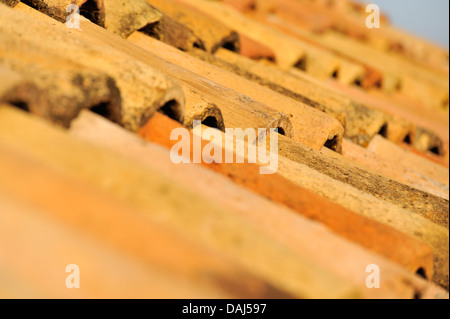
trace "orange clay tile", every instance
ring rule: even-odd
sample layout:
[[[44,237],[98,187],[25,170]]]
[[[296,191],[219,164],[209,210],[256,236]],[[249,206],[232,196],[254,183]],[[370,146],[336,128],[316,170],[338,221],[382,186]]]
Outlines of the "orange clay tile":
[[[317,149],[326,144],[330,140],[336,140],[337,142],[335,146],[338,150],[343,131],[343,129],[339,122],[330,116],[313,109],[302,103],[291,99],[238,76],[232,73],[203,62],[184,53],[167,46],[155,40],[140,33],[134,33],[127,40],[137,45],[167,61],[204,77],[209,81],[213,81],[222,86],[236,90],[247,96],[249,101],[258,101],[265,104],[278,112],[288,115],[293,127],[293,139]],[[169,74],[174,77],[180,77],[179,72]],[[225,126],[228,126],[225,118]],[[314,127],[314,131],[310,130]]]
[[[193,241],[234,261],[238,266],[262,279],[275,289],[297,298],[359,298],[361,288],[321,267],[270,238],[247,220],[237,214],[233,214],[216,204],[154,170],[130,158],[80,140],[67,134],[67,132],[50,125],[44,121],[7,107],[0,107],[1,131],[0,143],[50,166],[72,178],[87,184],[139,211],[143,212],[145,217],[169,225],[179,233],[188,237]],[[28,133],[23,127],[40,133],[33,135]],[[7,118],[8,126],[1,120]]]
[[[0,215],[0,267],[0,297],[28,297],[283,298],[449,298],[449,215],[448,51],[392,27],[383,14],[379,31],[365,29],[366,5],[350,0],[136,0],[128,4],[120,0],[34,0],[28,1],[0,0],[0,176],[0,205],[8,210]],[[276,171],[271,175],[261,175],[267,165],[257,160],[253,165],[253,146],[275,141],[268,128],[278,128],[277,144],[266,148],[277,152]],[[83,292],[58,286],[57,274],[76,257],[82,265]],[[174,164],[173,152],[182,143],[169,137],[176,129],[185,132],[183,150],[184,160],[210,155],[194,163]],[[382,267],[381,289],[367,289],[365,266],[374,263]],[[80,6],[81,31],[64,24],[69,3]],[[226,129],[264,128],[264,132],[245,139]],[[106,259],[115,264],[96,277],[99,268],[107,268]],[[235,164],[222,162],[232,154]],[[36,269],[29,265],[44,258]],[[124,281],[112,282],[110,277],[118,276]],[[46,275],[36,278],[36,270]]]
[[[327,49],[351,60],[356,61],[382,73],[384,79],[380,82],[385,90],[392,92],[397,85],[402,92],[425,103],[429,103],[438,109],[447,106],[443,104],[448,102],[448,75],[443,75],[405,60],[401,58],[378,52],[355,41],[332,31],[327,32],[322,35],[317,35],[309,31],[295,26],[296,18],[291,21],[286,21],[270,12],[270,15],[265,14],[257,21],[261,19],[267,24],[273,26],[296,37],[296,38],[313,43]],[[296,11],[293,7],[289,11]]]
[[[369,94],[375,97],[384,103],[395,104],[398,109],[397,112],[404,112],[409,114],[404,116],[407,118],[421,118],[422,127],[428,131],[434,132],[435,136],[439,137],[440,141],[435,139],[428,135],[423,139],[416,140],[413,135],[410,139],[410,143],[412,143],[414,147],[423,152],[430,151],[433,149],[437,149],[437,154],[448,157],[449,141],[449,132],[448,128],[449,124],[448,110],[437,110],[428,105],[424,104],[419,101],[410,98],[400,93],[387,96],[379,92],[370,91]],[[415,132],[415,134],[422,134],[422,132]]]
[[[372,140],[367,149],[381,157],[388,159],[394,159],[407,169],[410,170],[415,171],[443,185],[449,185],[449,172],[448,167],[446,168],[430,160],[404,149],[400,146],[398,146],[386,140],[382,136],[377,136]]]
[[[233,7],[238,10],[242,12],[245,12],[253,10],[255,5],[255,0],[223,0],[220,2],[222,2]]]
[[[202,298],[212,297],[263,298],[290,297],[261,280],[246,272],[229,260],[206,249],[162,223],[153,220],[140,211],[135,210],[114,198],[86,184],[71,178],[40,162],[7,148],[1,147],[0,163],[3,178],[0,184],[0,201],[5,205],[3,196],[20,201],[19,209],[3,210],[0,214],[2,233],[2,242],[0,246],[2,257],[11,256],[5,266],[20,276],[17,280],[31,279],[26,285],[33,292],[27,297],[108,298],[132,297],[141,298],[191,298],[195,295]],[[83,275],[82,289],[72,293],[63,285],[58,284],[58,276],[54,277],[52,272],[64,274],[66,265],[77,263]],[[40,276],[32,276],[39,270],[23,266],[34,262],[39,257]],[[23,226],[15,230],[9,227],[14,222]],[[121,273],[121,281],[113,280]],[[211,276],[201,276],[206,271]],[[115,274],[109,277],[104,272]],[[177,289],[172,288],[177,281]],[[99,266],[103,271],[98,272]]]
[[[299,15],[302,11],[316,12],[324,19],[326,18],[332,26],[330,29],[336,30],[348,36],[363,42],[377,50],[391,54],[399,53],[402,57],[441,70],[448,70],[448,52],[437,46],[429,43],[425,40],[418,38],[400,30],[394,29],[383,15],[381,16],[381,29],[367,29],[365,25],[365,21],[367,14],[364,7],[356,11],[351,8],[344,6],[330,6],[322,1],[295,1],[295,5],[299,8],[294,12],[284,12],[287,14]],[[280,3],[285,3],[288,1],[283,1]]]
[[[244,35],[239,35],[240,43],[241,46],[240,53],[243,56],[252,59],[259,60],[263,59],[271,61],[276,62],[276,56],[274,52],[267,46],[248,37]]]
[[[429,161],[430,161],[443,167],[449,169],[449,159],[448,150],[444,158],[433,153],[429,152],[422,152],[417,150],[413,147],[406,143],[399,145],[401,148],[408,152],[410,152]]]
[[[19,3],[21,1],[19,0],[1,0],[0,2],[1,2],[9,6],[13,7]]]
[[[449,200],[448,173],[446,185],[441,181],[446,176],[439,177],[435,175],[435,178],[439,178],[439,181],[428,176],[422,175],[416,167],[415,163],[390,152],[388,154],[385,149],[378,152],[373,152],[373,149],[367,150],[350,142],[351,141],[343,140],[343,156],[352,160],[372,170],[411,187],[443,198]],[[432,163],[424,163],[426,167]],[[385,154],[380,156],[378,153]]]
[[[448,124],[443,123],[442,118],[438,119],[436,114],[421,107],[417,107],[414,111],[412,105],[397,101],[382,94],[373,92],[369,93],[356,88],[348,87],[334,81],[328,81],[329,85],[339,91],[351,97],[358,102],[391,115],[387,119],[386,126],[378,132],[395,143],[400,144],[407,139],[421,151],[437,148],[439,153],[445,153],[448,148]],[[415,140],[423,140],[426,142],[419,144]]]
[[[259,166],[254,164],[234,164],[216,163],[210,164],[202,163],[207,167],[216,171],[228,177],[236,183],[278,203],[282,204],[311,219],[324,223],[331,229],[346,238],[359,243],[372,250],[400,263],[406,256],[401,257],[394,255],[391,248],[383,248],[383,244],[375,233],[381,232],[391,237],[387,242],[392,243],[393,240],[399,240],[403,242],[406,238],[392,229],[353,213],[314,194],[293,184],[280,176],[274,175],[269,176],[259,175]],[[171,130],[182,126],[172,120],[160,114],[156,114],[141,130],[139,134],[148,140],[170,148],[175,145],[178,141],[170,141]],[[411,243],[419,244],[414,240],[409,239]],[[207,145],[206,141],[202,141],[202,146]],[[367,236],[368,232],[374,235]],[[191,149],[191,159],[193,154]],[[351,230],[347,229],[351,226]]]
[[[30,81],[28,81],[18,73],[10,69],[0,65],[0,103],[7,103],[15,105],[18,107],[22,107],[26,106],[31,113],[36,113],[38,109],[45,107],[46,100],[44,99],[45,93],[40,90],[35,84]]]
[[[330,78],[341,66],[349,74],[348,77],[355,80],[364,72],[363,68],[354,64],[349,60],[342,59],[338,56],[326,50],[323,50],[315,45],[288,35],[262,23],[257,22],[247,17],[230,7],[221,3],[214,1],[192,0],[187,1],[183,0],[183,2],[193,5],[199,10],[201,10],[206,14],[210,15],[222,23],[234,29],[242,35],[246,35],[254,41],[261,42],[275,52],[277,65],[286,70],[294,67],[298,67],[319,78]]]
[[[75,32],[49,17],[20,3],[13,10],[5,6],[0,7],[0,19],[2,63],[8,67],[13,68],[25,78],[46,90],[46,94],[50,101],[50,108],[44,108],[43,116],[54,118],[65,126],[70,126],[70,120],[76,116],[81,108],[94,108],[97,112],[107,115],[113,120],[121,123],[130,130],[136,130],[158,109],[172,101],[172,111],[174,118],[183,119],[184,97],[181,88],[164,74],[138,61],[130,59],[127,55],[90,40],[81,32]],[[47,34],[45,41],[37,39],[34,32]],[[55,89],[54,81],[61,83]],[[27,25],[22,24],[24,19],[28,19]],[[33,33],[27,31],[33,29]]]
[[[121,0],[103,0],[105,8],[105,28],[125,38],[134,31],[139,30],[149,25],[157,25],[163,23],[164,15],[156,9],[147,4],[146,0],[135,0],[129,3],[125,6]]]
[[[280,1],[270,0],[261,0],[259,1],[254,1],[253,8],[258,11],[263,11],[268,9],[287,20],[290,20],[305,29],[315,32],[324,32],[328,30],[335,30],[357,40],[362,42],[376,50],[387,53],[401,55],[403,59],[407,59],[444,72],[448,73],[448,52],[436,45],[431,44],[427,41],[393,28],[388,20],[382,13],[381,18],[381,29],[367,29],[365,23],[367,16],[365,8],[361,6],[355,9],[354,4],[342,5],[330,5],[323,1],[312,1],[284,0]]]
[[[404,209],[402,206],[393,204],[381,199],[379,195],[369,193],[363,190],[358,189],[351,185],[345,180],[339,180],[326,175],[328,172],[323,173],[305,165],[298,161],[293,161],[279,156],[279,166],[278,173],[293,183],[320,195],[337,204],[367,218],[375,220],[383,224],[388,225],[403,233],[413,237],[432,246],[434,258],[435,274],[432,280],[448,289],[449,241],[448,229],[438,225],[427,219],[421,215],[413,213],[409,210]],[[342,158],[335,158],[333,162],[342,161]],[[332,160],[335,153],[329,154]],[[343,176],[351,176],[344,173]],[[313,167],[318,167],[313,165],[307,164]],[[443,214],[447,209],[443,209]],[[319,170],[323,171],[319,166]]]
[[[388,124],[389,129],[387,137],[395,141],[402,141],[410,133],[412,124],[401,118],[389,114],[386,109],[378,110],[369,103],[362,103],[358,101],[356,94],[352,95],[346,91],[349,87],[339,84],[335,81],[329,81],[325,82],[314,79],[304,73],[285,72],[274,67],[249,60],[235,53],[221,49],[213,56],[200,50],[193,50],[191,54],[209,63],[230,71],[291,98],[297,100],[331,115],[341,122],[345,129],[344,135],[353,141],[364,146]],[[331,88],[335,85],[336,89]],[[393,134],[394,128],[396,134]],[[339,89],[342,85],[343,89]]]
[[[174,0],[147,0],[147,2],[154,6],[174,20],[192,30],[195,35],[200,41],[200,47],[208,52],[214,53],[216,51],[221,47],[226,47],[227,49],[239,52],[240,46],[239,36],[236,32],[211,18],[187,4]]]
[[[31,0],[26,2],[34,8],[35,8],[57,20],[64,23],[67,17],[70,13],[66,11],[67,7],[71,4],[77,5],[84,14],[88,15],[91,20],[100,25],[103,26],[105,25],[105,9],[104,0]],[[17,1],[10,1],[8,0],[7,5],[13,5],[17,4]]]
[[[406,208],[412,211],[420,214],[431,221],[448,229],[449,225],[449,200],[421,191],[407,185],[397,182],[364,167],[354,162],[346,160],[342,155],[325,148],[320,151],[313,150],[287,138],[280,136],[278,141],[279,155],[308,166],[320,172],[333,178],[348,184],[356,188],[396,205],[401,208]]]
[[[248,219],[275,240],[279,241],[303,256],[310,258],[321,264],[327,265],[329,269],[359,285],[363,281],[359,269],[365,268],[367,264],[379,258],[362,251],[356,246],[351,246],[336,237],[331,240],[329,232],[301,216],[279,206],[238,186],[224,176],[219,175],[213,171],[199,165],[187,164],[175,164],[168,160],[168,150],[163,149],[151,143],[143,143],[138,137],[131,134],[95,114],[88,112],[84,112],[73,123],[69,133],[102,147],[106,147],[112,150],[133,158],[162,173],[222,206],[227,208],[230,215],[235,212]],[[375,262],[383,269],[383,282],[380,289],[362,289],[363,297],[390,296],[393,292],[397,297],[402,296],[404,291],[407,297],[408,291],[397,281],[405,275],[400,274],[386,261],[379,260]],[[327,245],[333,243],[333,254],[323,254],[316,251],[330,251]],[[336,263],[331,260],[339,255],[340,262]],[[383,289],[387,287],[397,287],[389,292]],[[310,241],[315,242],[315,247],[311,250]],[[264,214],[257,213],[263,209]],[[321,249],[318,245],[325,245]]]

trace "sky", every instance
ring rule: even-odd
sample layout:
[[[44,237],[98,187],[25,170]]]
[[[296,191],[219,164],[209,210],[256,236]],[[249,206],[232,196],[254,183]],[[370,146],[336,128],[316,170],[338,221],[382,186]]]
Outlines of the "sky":
[[[373,3],[379,5],[382,11],[386,13],[389,17],[391,22],[396,26],[410,32],[421,36],[448,49],[449,47],[449,6],[450,0],[358,0],[359,2],[368,3]]]

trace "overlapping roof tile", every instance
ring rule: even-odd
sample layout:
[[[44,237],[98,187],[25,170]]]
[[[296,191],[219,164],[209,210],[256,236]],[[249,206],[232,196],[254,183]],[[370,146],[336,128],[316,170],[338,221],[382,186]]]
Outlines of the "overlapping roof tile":
[[[0,208],[0,297],[141,298],[449,298],[449,217],[448,51],[390,26],[388,19],[382,15],[383,28],[370,30],[365,25],[365,7],[348,0],[221,0],[78,0],[0,0]],[[70,262],[82,266],[83,289],[70,290],[58,282]],[[380,290],[366,287],[366,266],[376,263],[382,270]],[[269,164],[260,158],[262,151],[276,155],[276,170],[262,174]],[[64,22],[78,22],[78,28],[69,28]],[[176,139],[179,132],[186,132],[187,140]],[[248,135],[234,135],[240,130]]]

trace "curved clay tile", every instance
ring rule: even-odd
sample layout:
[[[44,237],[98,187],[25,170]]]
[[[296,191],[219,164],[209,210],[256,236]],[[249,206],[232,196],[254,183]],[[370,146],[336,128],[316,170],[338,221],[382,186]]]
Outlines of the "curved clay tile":
[[[175,0],[146,0],[151,4],[163,12],[169,17],[191,29],[194,33],[201,41],[206,51],[213,53],[222,47],[235,51],[239,51],[240,45],[238,35],[236,32],[185,3]]]
[[[422,175],[434,180],[444,185],[449,185],[449,172],[448,167],[443,167],[440,163],[436,163],[428,159],[408,151],[399,146],[392,143],[380,136],[376,136],[369,145],[367,149],[378,156],[387,159],[394,158],[406,168],[412,171],[416,171]]]
[[[109,32],[90,23],[83,26],[85,35],[87,35],[92,39],[125,53],[133,59],[147,65],[153,69],[159,70],[174,79],[186,90],[190,90],[193,94],[198,95],[207,102],[220,108],[227,127],[234,128],[242,127],[249,128],[282,128],[288,138],[294,136],[292,123],[287,115],[270,107],[266,104],[245,95],[234,89],[222,85],[213,80],[191,70],[188,62],[193,59],[196,63],[200,62],[189,55],[139,32],[135,32],[126,40],[118,38]],[[309,134],[309,140],[319,149],[330,135],[327,129],[342,136],[342,126],[332,118],[319,112],[304,107],[305,112],[311,112],[311,118],[316,117],[318,121],[323,117],[323,125],[328,128],[324,131],[318,131],[321,137],[318,141],[312,140],[313,134]],[[167,60],[171,55],[180,55],[185,59],[183,65],[175,64]],[[150,45],[159,47],[162,51],[149,50]],[[206,65],[204,70],[208,70],[211,65]],[[189,101],[185,102],[189,106]],[[183,119],[178,121],[182,123]]]
[[[151,207],[137,208],[129,202],[125,204],[118,193],[112,194],[99,189],[99,183],[106,180],[121,185],[121,179],[132,180],[138,176],[129,172],[143,173],[144,184],[134,181],[122,189],[141,189],[142,193],[138,197],[151,199],[155,202],[169,208],[172,204],[171,191],[180,192],[180,200],[198,199],[206,205],[210,202],[185,187],[181,188],[171,182],[170,178],[148,168],[132,158],[82,140],[1,104],[0,113],[12,126],[21,131],[33,132],[38,134],[23,134],[37,139],[49,148],[43,152],[56,160],[40,161],[34,146],[27,148],[24,139],[21,144],[26,153],[19,151],[0,138],[0,201],[3,210],[0,215],[2,240],[0,246],[2,257],[8,256],[9,263],[2,260],[2,277],[5,268],[13,271],[20,262],[16,257],[18,249],[24,256],[30,257],[30,249],[43,252],[34,256],[45,257],[39,266],[45,286],[38,280],[28,281],[26,286],[31,288],[30,297],[47,291],[44,297],[65,295],[68,290],[65,285],[58,284],[60,276],[52,274],[61,266],[54,258],[73,258],[73,249],[63,249],[61,245],[68,244],[77,251],[77,261],[89,270],[111,260],[111,250],[118,268],[113,266],[111,277],[85,272],[81,297],[108,297],[128,295],[140,298],[161,296],[190,298],[194,295],[205,298],[213,296],[228,298],[293,298],[289,293],[270,284],[270,279],[257,273],[217,249],[208,248],[209,241],[198,237],[199,232],[186,234],[171,221],[159,218]],[[10,295],[16,288],[10,283],[37,269],[23,267],[19,273],[14,270],[6,285],[3,280],[0,286],[0,296]],[[222,209],[215,204],[197,210],[186,204],[170,210],[181,218],[191,216],[190,212],[198,213]],[[134,141],[143,146],[142,140],[105,120],[106,125],[114,125],[122,135],[134,137]],[[95,182],[84,179],[86,172],[92,168]],[[114,133],[103,129],[91,122],[90,128],[97,128],[96,133]],[[111,284],[111,278],[120,273],[123,277],[115,284]],[[13,229],[11,222],[16,222],[22,226],[20,232]],[[241,229],[230,227],[227,231],[246,232],[246,227]],[[11,200],[30,214],[9,204]],[[64,166],[63,170],[57,170],[51,163]],[[79,168],[70,168],[70,163],[78,162]],[[5,248],[6,238],[12,239]],[[112,175],[107,173],[104,168],[112,170]],[[211,211],[211,222],[216,214]],[[5,188],[8,199],[5,204]],[[78,236],[81,232],[90,236]],[[110,134],[105,139],[114,139]],[[226,216],[231,211],[222,211]],[[180,289],[180,279],[184,288]],[[111,245],[116,249],[105,248]],[[97,165],[101,168],[95,173]]]
[[[327,79],[333,76],[337,72],[344,74],[347,81],[353,81],[364,72],[363,67],[337,55],[330,50],[326,50],[312,43],[296,38],[263,23],[254,20],[246,16],[240,12],[222,3],[216,1],[194,0],[179,0],[194,6],[199,10],[213,17],[227,26],[236,30],[240,35],[244,35],[255,41],[263,44],[275,52],[277,65],[283,69],[288,70],[294,67],[299,68],[316,77],[323,79]]]
[[[0,3],[3,3],[9,6],[13,7],[19,3],[21,1],[19,0],[0,0]]]
[[[25,0],[24,3],[57,20],[64,23],[71,12],[67,12],[68,5],[75,4],[79,6],[81,15],[95,23],[125,38],[135,31],[141,30],[165,42],[184,50],[188,50],[195,46],[203,48],[203,44],[200,39],[193,34],[192,30],[163,14],[143,0],[124,1],[120,0]],[[11,6],[14,6],[20,1],[8,0],[1,1]]]
[[[105,13],[104,0],[23,0],[24,3],[44,13],[61,22],[66,22],[66,18],[70,15],[71,12],[67,10],[68,6],[72,4],[76,4],[80,9],[81,14],[87,17],[97,24],[104,26],[105,20]]]
[[[401,161],[399,157],[390,156],[388,157],[382,157],[374,152],[354,144],[347,140],[343,140],[343,156],[367,168],[384,175],[398,182],[444,199],[449,200],[449,189],[448,185],[441,184],[438,180],[421,174],[417,168],[409,166],[409,160]],[[431,164],[426,165],[431,167]]]
[[[338,181],[321,174],[315,170],[286,159],[280,156],[278,174],[261,177],[258,172],[258,165],[238,165],[219,163],[213,165],[205,164],[205,166],[226,176],[234,182],[278,203],[284,205],[309,218],[324,223],[340,235],[357,242],[403,264],[411,262],[407,267],[413,270],[418,265],[419,255],[413,256],[401,249],[393,251],[391,243],[407,241],[413,246],[417,244],[422,245],[416,241],[424,241],[433,246],[435,257],[434,263],[436,270],[434,281],[444,285],[448,278],[448,250],[448,230],[403,209],[376,198]],[[140,131],[140,135],[149,140],[170,148],[178,142],[170,140],[171,131],[181,125],[157,113]],[[322,199],[313,204],[309,202],[316,197],[304,189],[311,190],[349,209],[348,211],[338,206],[328,207],[329,203]],[[376,239],[379,235],[367,236],[378,232],[390,237],[385,243]],[[397,234],[383,224],[387,224],[404,234]],[[354,231],[350,230],[351,225],[358,225]],[[416,240],[410,240],[410,236],[414,236]],[[310,152],[304,147],[304,153]],[[374,219],[382,223],[374,223]],[[362,218],[360,214],[368,218]]]
[[[344,159],[342,155],[324,148],[319,152],[308,148],[287,138],[280,136],[279,141],[279,154],[291,160],[308,166],[334,179],[348,184],[353,187],[373,195],[378,198],[389,202],[401,208],[406,208],[443,227],[449,229],[448,200],[442,198],[394,181],[387,177],[366,169],[355,163]],[[414,197],[414,201],[410,200]]]
[[[288,137],[316,149],[320,149],[330,140],[337,140],[334,149],[338,150],[344,131],[343,127],[336,119],[329,115],[313,109],[300,102],[293,100],[225,70],[218,68],[165,45],[138,32],[130,36],[128,40],[150,52],[153,52],[163,59],[178,66],[178,70],[172,66],[164,68],[168,72],[172,69],[170,75],[188,82],[192,86],[203,86],[202,82],[213,84],[214,89],[203,95],[209,96],[209,101],[213,103],[222,94],[228,99],[232,96],[236,97],[230,103],[219,106],[223,114],[226,126],[229,127],[230,123],[227,117],[246,119],[241,127],[263,128],[267,127],[272,128],[282,127]],[[192,76],[184,75],[186,71],[181,72],[180,67],[195,73],[202,79],[195,82]],[[236,101],[240,101],[249,114],[245,116],[238,116],[243,113],[236,106]],[[293,131],[285,125],[287,118],[293,127]],[[272,119],[281,119],[280,126],[273,126],[278,123]],[[255,126],[259,121],[264,126]],[[260,113],[264,110],[265,114]]]
[[[245,273],[251,273],[264,284],[255,287],[262,295],[299,298],[303,297],[310,298],[328,297],[333,298],[356,298],[360,288],[333,273],[323,266],[319,266],[301,255],[292,251],[273,239],[242,215],[224,208],[187,187],[174,183],[173,179],[145,166],[131,157],[119,155],[115,152],[83,141],[31,117],[7,108],[0,108],[0,142],[7,141],[5,145],[15,145],[20,153],[46,164],[51,167],[56,167],[60,173],[87,184],[103,193],[113,197],[130,208],[142,212],[146,218],[166,224],[178,233],[183,234],[197,245],[216,252],[232,262]],[[39,137],[26,132],[39,132]],[[233,286],[235,292],[241,285]],[[227,288],[231,284],[225,280]],[[23,132],[24,126],[29,131]]]
[[[255,10],[256,2],[255,0],[221,0],[221,2],[222,2],[233,7],[234,8],[239,11],[244,12],[252,11],[254,8]]]
[[[410,100],[406,101],[396,100],[379,92],[371,92],[369,93],[354,87],[345,86],[340,83],[335,82],[329,84],[341,92],[341,93],[350,97],[354,100],[366,105],[374,110],[378,110],[386,114],[386,126],[377,131],[382,135],[394,143],[400,144],[404,142],[408,137],[413,145],[416,137],[423,142],[416,145],[423,151],[432,149],[438,146],[437,153],[445,153],[448,143],[448,119],[446,123],[441,116],[439,119],[439,114],[434,112],[430,112],[420,106],[414,107],[415,103]],[[416,127],[422,128],[416,131]],[[426,137],[419,137],[426,134]],[[425,142],[430,144],[424,144]]]
[[[47,103],[43,93],[32,81],[28,81],[18,73],[0,65],[0,103],[7,103],[28,111],[34,110],[41,107]]]
[[[104,0],[105,8],[105,28],[119,35],[124,38],[128,37],[133,32],[149,25],[158,24],[163,17],[163,14],[148,4],[146,1],[142,0],[125,1],[121,0]]]
[[[139,30],[159,40],[186,51],[191,49],[195,46],[203,48],[203,43],[189,28],[173,19],[152,6],[146,0],[139,0],[127,1],[125,6],[123,0],[105,0],[106,20],[105,25],[106,29],[121,36],[126,39],[132,33]]]
[[[204,123],[210,127],[216,128],[222,131],[225,131],[225,122],[221,111],[219,107],[207,101],[205,98],[198,94],[195,94],[194,91],[185,88],[184,92],[186,99],[186,113],[184,122],[184,126],[188,128],[193,128],[194,121],[200,121]]]
[[[441,55],[426,46],[397,35],[391,26],[371,37],[357,28],[353,30],[355,20],[364,19],[364,6],[353,3],[354,0],[135,0],[71,1],[81,7],[81,31],[70,29],[60,22],[64,0],[0,0],[0,252],[6,252],[6,263],[0,263],[10,281],[0,286],[0,296],[38,292],[58,294],[58,298],[69,293],[62,284],[58,287],[54,265],[58,250],[69,244],[85,264],[109,268],[99,255],[116,261],[115,266],[96,277],[86,273],[92,289],[102,280],[110,289],[101,288],[89,290],[89,286],[73,293],[234,298],[449,298],[449,232],[448,232],[448,79],[427,64]],[[225,128],[281,128],[277,146],[277,171],[271,175],[261,175],[267,164],[252,160],[255,151],[248,144],[261,146],[269,137],[248,138],[242,145]],[[174,129],[181,129],[191,144],[183,155],[192,160],[189,164],[173,164],[167,150],[182,143],[170,139]],[[375,262],[382,270],[380,289],[365,289],[365,267]],[[33,276],[34,269],[20,264],[21,257],[34,259],[41,249],[46,260],[37,266],[43,276]],[[239,51],[238,37],[243,34],[242,54],[275,62],[255,61],[231,51]],[[220,150],[238,163],[217,162]],[[115,272],[125,279],[115,283],[106,275]],[[216,144],[212,153],[210,141],[226,141],[224,148]],[[44,118],[69,128],[67,131],[50,124]],[[203,123],[191,131],[194,119]],[[247,37],[256,43],[250,52]],[[105,244],[114,246],[114,252],[104,249]],[[424,63],[411,63],[420,56]],[[21,275],[32,279],[24,284]],[[74,256],[66,249],[63,257]],[[112,22],[104,29],[105,18]]]
[[[332,90],[323,82],[318,81],[303,73],[297,72],[296,73],[283,71],[271,65],[267,65],[253,61],[242,56],[224,49],[219,49],[214,56],[199,50],[195,50],[191,53],[204,61],[227,70],[256,83],[290,98],[331,115],[337,119],[345,128],[344,136],[362,145],[366,145],[380,130],[387,121],[390,123],[388,114],[383,113],[363,104],[355,102],[356,100],[352,100],[350,94],[348,97]]]
[[[401,55],[405,58],[430,67],[443,71],[448,74],[449,63],[448,58],[448,52],[438,46],[400,30],[393,28],[386,17],[382,13],[381,18],[382,28],[378,29],[367,29],[364,23],[367,15],[364,5],[349,2],[336,6],[330,6],[328,1],[312,1],[284,0],[280,2],[273,0],[268,1],[278,4],[289,2],[298,8],[295,10],[288,10],[283,6],[277,6],[278,13],[297,24],[306,27],[299,18],[304,16],[304,12],[315,12],[321,15],[322,19],[328,20],[331,25],[330,30],[335,30],[359,41],[363,41],[367,45],[378,51],[388,53],[396,53]]]
[[[114,122],[121,123],[121,108],[120,93],[112,78],[101,72],[93,70],[80,71],[76,65],[69,67],[59,64],[60,68],[56,70],[50,70],[44,65],[27,64],[4,56],[3,64],[15,69],[18,73],[4,72],[0,64],[0,101],[7,102],[36,115],[40,116],[64,127],[69,127],[72,120],[77,117],[81,110],[85,108],[90,108],[100,113]],[[5,82],[8,91],[3,92]],[[59,60],[52,59],[53,63]]]
[[[195,47],[204,49],[204,45],[201,39],[200,39],[194,34],[192,30],[188,28],[184,25],[173,19],[167,15],[163,15],[161,19],[154,24],[149,24],[144,27],[140,30],[148,35],[153,37],[161,41],[184,51],[188,51]]]
[[[259,60],[263,59],[271,61],[276,62],[276,56],[273,50],[267,46],[260,42],[254,40],[244,35],[240,34],[239,36],[240,42],[240,49],[239,53],[243,56],[255,60]]]
[[[70,129],[70,134],[97,145],[133,158],[160,173],[176,180],[180,184],[220,205],[229,209],[231,215],[237,213],[245,217],[271,238],[278,241],[298,254],[309,257],[318,265],[325,264],[334,272],[346,279],[357,284],[363,280],[365,274],[357,270],[365,268],[367,264],[374,263],[378,264],[385,274],[381,279],[380,289],[366,289],[361,292],[364,298],[375,298],[390,295],[400,298],[402,296],[410,297],[411,292],[400,283],[404,277],[410,278],[420,266],[429,277],[433,274],[432,259],[430,248],[390,229],[386,226],[353,213],[348,212],[348,216],[338,216],[345,210],[323,199],[316,201],[316,196],[297,186],[279,182],[284,179],[267,178],[266,182],[272,180],[276,188],[270,193],[284,193],[307,194],[303,203],[297,195],[298,214],[294,214],[286,208],[243,188],[224,172],[219,175],[213,171],[199,165],[185,164],[175,164],[166,160],[168,150],[160,148],[152,143],[143,143],[138,137],[123,131],[117,126],[90,112],[83,112]],[[383,247],[384,241],[387,251],[393,252],[392,247],[404,247],[393,254],[383,256],[390,258],[398,252],[398,260],[409,270],[411,274],[382,257],[376,256],[373,252],[383,251],[374,247]],[[315,222],[308,219],[308,212],[320,211],[319,207],[328,207],[333,207],[326,218],[323,210],[315,216],[323,214],[323,220],[331,226],[330,230],[319,226]],[[338,235],[346,237],[354,242],[350,243],[337,236],[331,239],[340,228],[330,220],[340,221],[344,229],[348,229],[349,219],[352,215],[357,218],[352,218],[353,231]],[[171,121],[160,114],[155,114],[151,121],[158,124],[152,126],[155,133]],[[235,172],[242,176],[251,176],[251,165],[241,165]],[[330,243],[334,253],[340,256],[340,263],[334,263],[334,254],[317,254],[316,251],[328,251]],[[379,235],[367,236],[367,229],[380,229]],[[369,243],[371,239],[383,238],[387,241],[373,240],[373,246]],[[371,252],[363,249],[354,243],[362,244]],[[352,237],[356,232],[364,242],[359,241],[357,236]],[[366,227],[361,227],[357,222],[366,223]],[[407,250],[405,244],[415,246]],[[414,258],[409,257],[414,250]],[[291,190],[283,191],[285,186]],[[415,285],[420,283],[415,279]],[[398,239],[399,245],[394,244]]]
[[[83,33],[72,30],[61,24],[55,24],[52,19],[30,8],[21,7],[27,14],[0,5],[0,49],[2,57],[2,64],[16,68],[23,76],[27,74],[44,84],[48,97],[56,96],[67,97],[61,103],[73,97],[83,107],[100,106],[99,113],[111,113],[104,109],[104,103],[114,101],[120,98],[121,114],[120,122],[128,129],[136,131],[160,108],[169,105],[175,119],[182,121],[184,117],[184,98],[181,88],[164,75],[150,67],[132,59],[122,53],[91,41],[87,40]],[[63,114],[62,108],[55,108],[52,112]],[[45,37],[36,37],[36,34],[45,34]],[[36,71],[36,74],[30,73],[29,68]],[[37,18],[29,19],[30,15]]]

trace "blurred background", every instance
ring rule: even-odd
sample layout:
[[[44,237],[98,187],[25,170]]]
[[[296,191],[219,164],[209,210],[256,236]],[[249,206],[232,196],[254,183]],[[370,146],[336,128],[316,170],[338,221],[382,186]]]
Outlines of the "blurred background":
[[[363,3],[373,3],[379,5],[382,11],[387,14],[394,25],[412,33],[419,35],[448,49],[449,47],[449,0],[431,0],[427,1],[423,0],[375,0],[369,1],[357,0]]]

